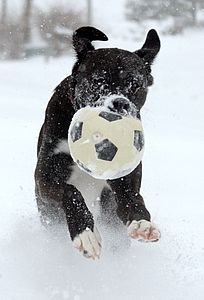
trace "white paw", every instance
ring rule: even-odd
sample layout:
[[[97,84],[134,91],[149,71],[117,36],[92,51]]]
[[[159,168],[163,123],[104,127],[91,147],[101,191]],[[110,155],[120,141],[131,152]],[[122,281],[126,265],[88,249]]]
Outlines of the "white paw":
[[[130,225],[129,225],[127,230],[128,234],[128,236],[134,239],[136,239],[149,242],[157,241],[160,239],[161,235],[161,234],[158,228],[154,223],[144,220],[137,221],[133,220]]]
[[[95,259],[100,257],[101,249],[101,238],[99,233],[96,227],[94,227],[94,232],[90,231],[92,230],[88,228],[74,238],[73,243],[74,247],[78,249],[81,253],[82,251],[85,257]]]

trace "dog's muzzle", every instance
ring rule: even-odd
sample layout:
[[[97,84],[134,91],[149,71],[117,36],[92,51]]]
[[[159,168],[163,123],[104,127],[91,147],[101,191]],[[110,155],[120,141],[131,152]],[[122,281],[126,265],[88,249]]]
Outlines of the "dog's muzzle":
[[[130,115],[134,117],[136,117],[138,113],[138,111],[135,105],[127,98],[121,95],[108,95],[110,96],[102,97],[93,105],[96,106],[103,106],[107,109],[118,114],[123,115]]]

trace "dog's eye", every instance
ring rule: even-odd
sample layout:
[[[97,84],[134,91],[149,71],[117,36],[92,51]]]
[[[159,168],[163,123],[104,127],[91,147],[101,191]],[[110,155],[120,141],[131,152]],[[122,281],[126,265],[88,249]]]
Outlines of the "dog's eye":
[[[102,85],[104,82],[104,80],[103,79],[99,79],[97,83],[98,85]]]
[[[93,81],[94,84],[97,85],[102,85],[104,83],[104,79],[102,78],[94,78]]]

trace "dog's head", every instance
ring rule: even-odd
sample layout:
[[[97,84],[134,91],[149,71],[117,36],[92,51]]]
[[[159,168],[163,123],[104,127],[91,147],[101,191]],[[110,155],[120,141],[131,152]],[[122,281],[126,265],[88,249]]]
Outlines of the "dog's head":
[[[155,30],[153,29],[148,32],[145,42],[141,49],[133,52],[116,48],[104,48],[95,50],[95,49],[91,42],[95,40],[100,40],[104,41],[108,40],[107,36],[103,33],[95,28],[91,27],[82,27],[75,31],[73,35],[73,45],[77,55],[77,61],[74,66],[72,72],[72,78],[74,86],[74,97],[75,108],[79,108],[88,105],[93,105],[108,96],[112,96],[112,110],[120,112],[124,109],[128,111],[132,102],[135,106],[137,111],[139,112],[145,101],[148,88],[153,82],[153,78],[151,74],[151,65],[160,49],[160,40]]]

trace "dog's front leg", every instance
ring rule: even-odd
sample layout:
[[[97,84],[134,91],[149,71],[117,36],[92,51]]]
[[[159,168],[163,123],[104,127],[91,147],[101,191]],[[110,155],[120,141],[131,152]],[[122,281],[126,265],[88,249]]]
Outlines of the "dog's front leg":
[[[75,247],[82,252],[84,256],[94,258],[92,259],[99,258],[101,250],[101,238],[99,233],[97,229],[94,225],[94,221],[93,217],[91,213],[87,207],[83,198],[81,194],[73,185],[67,184],[64,191],[63,202],[63,208],[66,215],[67,222],[71,238]]]
[[[124,177],[117,179],[113,180],[109,180],[108,182],[112,189],[114,193],[117,204],[117,212],[118,216],[123,222],[127,227],[128,235],[132,238],[140,240],[149,241],[157,241],[160,237],[160,232],[156,225],[150,221],[151,217],[148,211],[145,206],[144,200],[140,194],[140,190],[142,173],[142,164],[140,163],[138,167],[130,174]]]

